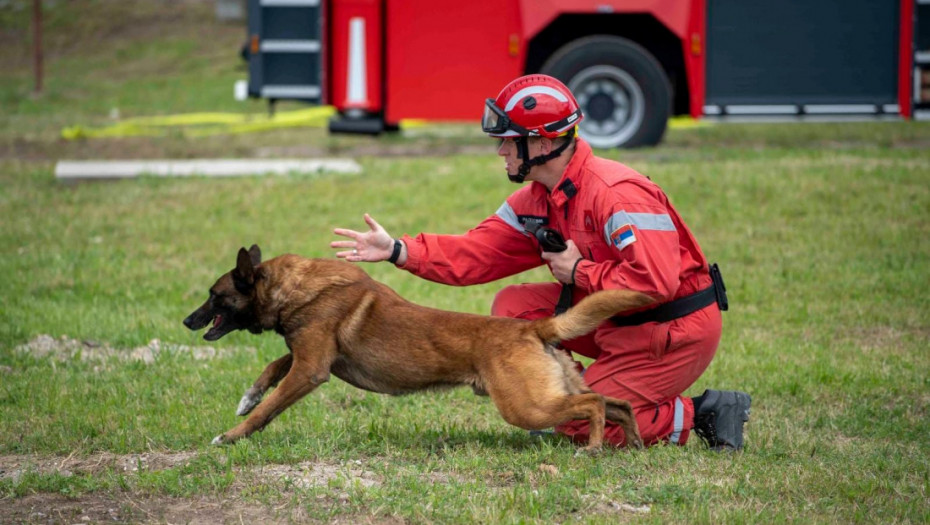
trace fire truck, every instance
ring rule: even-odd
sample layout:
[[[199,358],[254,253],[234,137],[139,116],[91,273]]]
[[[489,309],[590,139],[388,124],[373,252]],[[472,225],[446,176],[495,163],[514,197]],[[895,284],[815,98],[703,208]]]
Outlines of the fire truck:
[[[486,98],[494,97],[507,82],[523,74],[542,72],[563,80],[575,94],[586,116],[578,130],[595,148],[653,146],[661,141],[670,116],[681,115],[724,121],[775,120],[930,119],[930,0],[572,0],[248,0],[248,33],[244,53],[248,61],[247,95],[271,101],[294,100],[334,106],[338,113],[329,123],[330,131],[374,134],[397,129],[401,120],[478,121]]]

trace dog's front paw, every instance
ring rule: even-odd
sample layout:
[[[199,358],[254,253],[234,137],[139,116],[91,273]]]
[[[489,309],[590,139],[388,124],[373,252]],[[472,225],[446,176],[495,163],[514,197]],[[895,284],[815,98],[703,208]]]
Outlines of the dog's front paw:
[[[244,416],[250,413],[255,406],[261,401],[263,393],[253,388],[249,388],[240,400],[236,413],[240,416]]]
[[[590,445],[577,449],[575,453],[575,457],[592,456],[597,456],[603,451],[603,447],[599,444],[597,445]]]

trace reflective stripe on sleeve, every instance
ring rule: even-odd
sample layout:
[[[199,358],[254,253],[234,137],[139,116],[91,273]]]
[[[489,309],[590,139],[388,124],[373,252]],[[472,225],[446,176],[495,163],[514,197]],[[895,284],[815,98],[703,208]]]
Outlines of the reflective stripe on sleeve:
[[[505,201],[496,212],[496,215],[509,225],[521,233],[525,233],[525,229],[518,219],[517,215],[509,204]]]
[[[620,228],[627,225],[631,225],[640,230],[671,231],[677,231],[671,217],[667,214],[637,213],[628,213],[622,210],[613,214],[607,221],[604,227],[604,233],[606,242],[611,245],[611,234]]]

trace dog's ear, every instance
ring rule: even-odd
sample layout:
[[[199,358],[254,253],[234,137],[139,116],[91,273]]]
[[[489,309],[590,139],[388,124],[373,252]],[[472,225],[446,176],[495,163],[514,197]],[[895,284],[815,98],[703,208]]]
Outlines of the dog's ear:
[[[253,266],[258,266],[261,262],[261,251],[258,245],[254,244],[249,248],[248,253],[250,258]]]
[[[237,263],[236,267],[232,272],[233,283],[237,290],[241,293],[247,294],[254,287],[255,273],[255,266],[249,253],[244,247],[239,250],[237,257]]]

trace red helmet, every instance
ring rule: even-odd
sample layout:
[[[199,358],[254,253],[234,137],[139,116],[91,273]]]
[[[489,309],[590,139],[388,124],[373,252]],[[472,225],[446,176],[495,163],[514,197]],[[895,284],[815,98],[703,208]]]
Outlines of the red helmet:
[[[575,98],[569,89],[560,80],[540,73],[517,78],[505,86],[496,99],[487,99],[482,124],[483,131],[493,137],[503,137],[538,136],[554,139],[569,130],[583,120],[583,115]]]

